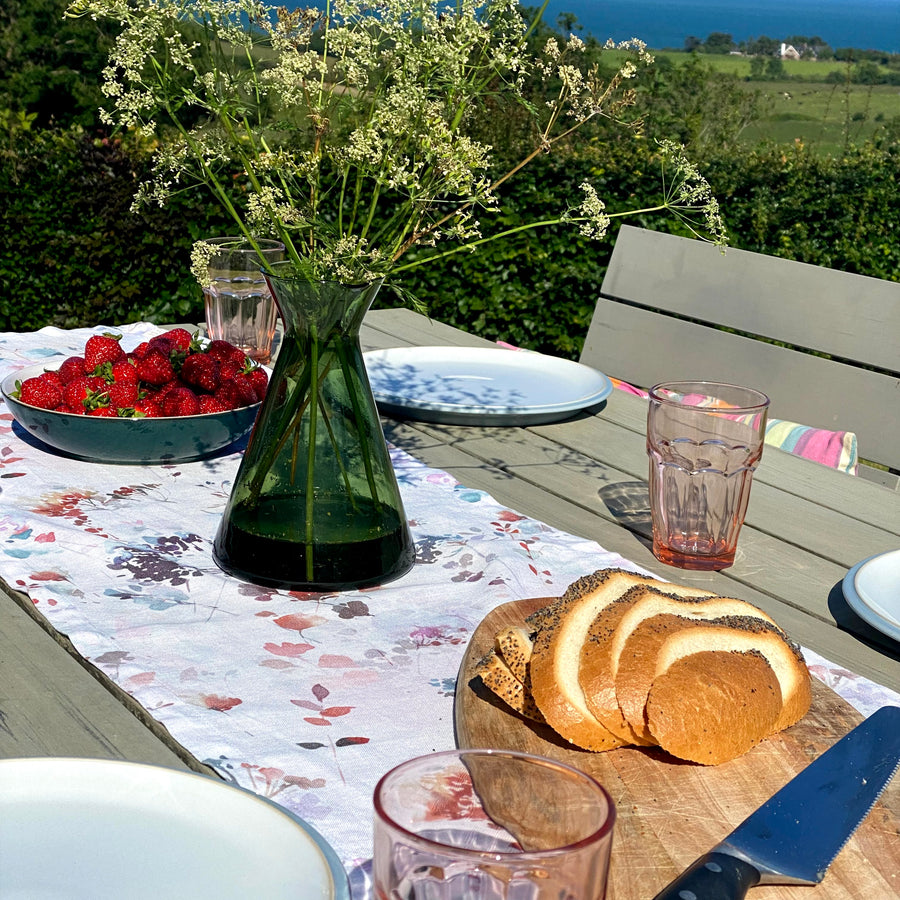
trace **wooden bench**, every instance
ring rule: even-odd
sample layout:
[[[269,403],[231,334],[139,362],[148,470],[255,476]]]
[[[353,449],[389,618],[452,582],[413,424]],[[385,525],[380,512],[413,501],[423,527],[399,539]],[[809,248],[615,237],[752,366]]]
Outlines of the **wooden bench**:
[[[694,379],[735,382],[760,389],[771,398],[770,416],[825,429],[856,432],[860,458],[891,470],[862,465],[859,473],[897,489],[900,466],[900,284],[731,248],[726,251],[704,242],[624,225],[620,229],[580,359],[614,377],[645,388],[663,380]]]

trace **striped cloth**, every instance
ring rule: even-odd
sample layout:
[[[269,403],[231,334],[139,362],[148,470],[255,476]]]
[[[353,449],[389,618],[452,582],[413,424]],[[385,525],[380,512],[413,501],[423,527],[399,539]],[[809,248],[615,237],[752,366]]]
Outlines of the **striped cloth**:
[[[858,459],[857,436],[854,432],[826,430],[779,419],[773,418],[767,422],[765,440],[766,444],[849,474],[856,475],[858,471]],[[618,379],[611,378],[613,385],[618,389],[646,398],[649,394],[643,390]],[[697,405],[705,405],[702,398],[697,398]]]

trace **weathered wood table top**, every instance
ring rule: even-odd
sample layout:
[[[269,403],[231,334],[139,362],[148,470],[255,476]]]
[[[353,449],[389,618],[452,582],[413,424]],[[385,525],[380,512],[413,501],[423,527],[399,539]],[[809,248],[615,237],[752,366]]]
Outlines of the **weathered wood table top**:
[[[756,476],[734,567],[719,573],[696,573],[665,567],[651,555],[646,486],[645,401],[616,390],[605,404],[562,422],[525,428],[453,426],[385,419],[386,437],[427,464],[449,471],[463,484],[487,491],[504,504],[551,525],[595,541],[666,578],[748,600],[771,614],[798,642],[835,663],[894,690],[900,690],[900,646],[859,619],[842,598],[841,580],[852,565],[873,554],[900,548],[900,494],[768,447]],[[122,691],[66,647],[67,641],[43,623],[26,597],[5,584],[0,601],[0,756],[90,756],[204,768]],[[371,311],[363,331],[364,350],[417,345],[490,345],[478,338],[404,310]]]

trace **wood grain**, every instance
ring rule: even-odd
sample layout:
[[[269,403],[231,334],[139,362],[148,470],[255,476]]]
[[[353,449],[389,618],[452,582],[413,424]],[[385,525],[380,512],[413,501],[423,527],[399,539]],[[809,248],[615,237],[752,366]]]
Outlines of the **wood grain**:
[[[617,818],[608,900],[648,900],[693,861],[719,841],[796,774],[863,719],[858,712],[827,687],[813,678],[813,706],[805,718],[792,728],[763,742],[743,757],[713,768],[681,762],[656,749],[623,748],[602,754],[575,749],[548,728],[520,718],[483,687],[473,670],[477,662],[492,646],[495,633],[505,625],[522,624],[526,616],[549,601],[544,597],[504,604],[491,612],[475,630],[461,665],[455,704],[456,737],[459,747],[497,747],[527,751],[570,763],[599,779],[616,802]],[[749,900],[884,900],[900,896],[900,779],[896,778],[835,861],[818,887],[764,886],[753,889]]]

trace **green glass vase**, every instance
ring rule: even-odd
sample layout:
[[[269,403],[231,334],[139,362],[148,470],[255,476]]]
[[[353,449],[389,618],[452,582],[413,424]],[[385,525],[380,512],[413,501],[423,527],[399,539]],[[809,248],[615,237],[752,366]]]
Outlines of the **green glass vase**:
[[[264,272],[283,319],[284,334],[266,394],[240,466],[214,544],[214,559],[222,570],[247,582],[280,588],[324,592],[373,586],[402,576],[413,564],[415,552],[359,343],[359,329],[381,283],[354,285],[308,281],[294,275],[290,262],[270,264]]]

